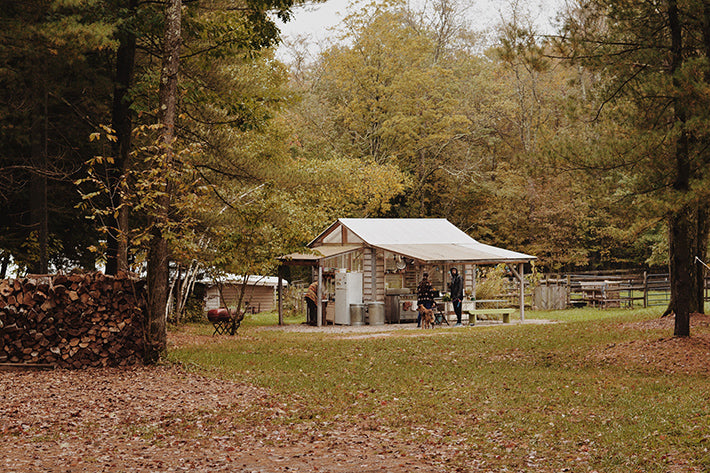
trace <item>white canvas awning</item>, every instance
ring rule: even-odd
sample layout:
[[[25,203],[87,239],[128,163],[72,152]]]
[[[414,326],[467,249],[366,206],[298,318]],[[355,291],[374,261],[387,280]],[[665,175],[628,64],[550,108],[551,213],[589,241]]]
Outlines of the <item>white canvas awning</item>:
[[[209,286],[220,284],[230,285],[228,284],[236,285],[243,284],[244,280],[242,276],[229,273],[226,274],[204,278],[201,282]],[[253,275],[248,275],[247,280],[247,285],[252,286],[269,286],[276,287],[279,283],[278,278],[273,276]]]
[[[391,244],[377,245],[377,247],[387,251],[427,263],[463,263],[486,264],[509,263],[527,262],[534,258],[528,255],[478,243],[474,244],[461,244],[457,243],[443,244]]]

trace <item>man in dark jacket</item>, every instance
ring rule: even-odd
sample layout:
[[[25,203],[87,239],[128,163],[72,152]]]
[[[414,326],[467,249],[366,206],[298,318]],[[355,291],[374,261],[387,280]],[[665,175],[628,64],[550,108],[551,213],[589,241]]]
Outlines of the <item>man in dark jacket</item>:
[[[457,319],[456,326],[461,326],[462,318],[463,285],[462,279],[458,272],[457,268],[453,267],[450,269],[451,281],[449,284],[450,296]]]

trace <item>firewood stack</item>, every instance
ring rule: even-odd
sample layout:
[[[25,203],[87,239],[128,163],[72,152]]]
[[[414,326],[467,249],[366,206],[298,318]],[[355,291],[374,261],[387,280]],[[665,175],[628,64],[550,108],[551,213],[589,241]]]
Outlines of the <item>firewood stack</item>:
[[[67,275],[33,276],[22,279],[0,281],[0,363],[49,364],[59,367],[77,369],[92,366],[126,366],[141,362],[143,353],[143,309],[145,302],[143,283],[123,273],[116,276],[108,276],[98,272],[87,274],[72,273]]]

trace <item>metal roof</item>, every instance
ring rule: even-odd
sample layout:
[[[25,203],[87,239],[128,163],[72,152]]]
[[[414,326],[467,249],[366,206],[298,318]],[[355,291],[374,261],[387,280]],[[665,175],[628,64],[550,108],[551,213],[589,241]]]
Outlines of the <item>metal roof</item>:
[[[468,244],[476,241],[445,219],[433,218],[390,219],[386,218],[341,218],[308,244],[312,248],[315,243],[321,240],[339,226],[343,225],[369,245],[391,244],[417,244],[440,243],[457,243]]]
[[[366,246],[372,246],[425,262],[471,262],[478,263],[523,262],[535,260],[534,256],[488,245],[476,241],[447,220],[438,218],[434,219],[421,218],[407,219],[397,219],[375,218],[371,219],[343,218],[334,223],[307,245],[312,249],[330,253],[336,251],[335,248],[352,248],[342,252],[352,251],[353,246],[357,247],[361,245],[325,245],[321,243],[331,235],[337,235],[338,227],[344,227],[363,241]],[[329,254],[325,257],[338,253]]]
[[[229,273],[227,273],[219,277],[208,277],[200,281],[206,284],[215,284],[219,283],[226,284],[242,284],[244,280],[242,276]],[[250,286],[278,286],[278,277],[258,275],[247,275],[247,284]],[[284,280],[283,284],[288,285]]]

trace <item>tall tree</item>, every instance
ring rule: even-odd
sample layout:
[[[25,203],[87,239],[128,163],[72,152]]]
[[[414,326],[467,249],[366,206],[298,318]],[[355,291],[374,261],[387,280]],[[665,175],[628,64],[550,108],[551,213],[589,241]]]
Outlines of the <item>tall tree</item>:
[[[690,335],[689,320],[691,312],[701,310],[698,284],[700,267],[695,258],[704,259],[708,235],[706,203],[708,198],[708,151],[710,125],[707,114],[710,98],[707,93],[708,59],[706,18],[707,2],[696,0],[666,0],[658,2],[632,1],[583,0],[567,21],[563,47],[568,48],[569,56],[580,60],[603,76],[604,89],[601,93],[601,111],[605,108],[616,111],[618,117],[627,121],[627,127],[636,143],[625,163],[625,181],[631,184],[626,189],[638,203],[650,197],[667,218],[669,233],[669,264],[671,279],[671,302],[669,310],[675,313],[675,336]]]
[[[126,12],[118,22],[116,36],[118,43],[115,55],[115,70],[111,122],[116,138],[112,143],[112,162],[107,163],[107,184],[109,191],[109,198],[114,208],[106,236],[107,242],[105,274],[116,274],[119,270],[126,271],[128,267],[128,233],[129,211],[123,200],[124,183],[130,163],[133,126],[133,119],[131,91],[134,82],[137,48],[137,18],[138,0],[127,0],[119,12]]]
[[[147,290],[148,294],[147,313],[147,340],[145,356],[148,362],[156,362],[166,347],[166,309],[168,297],[169,265],[168,239],[164,232],[168,231],[168,221],[170,209],[171,189],[170,173],[174,162],[175,128],[178,106],[178,83],[179,61],[182,39],[181,30],[182,0],[169,0],[166,5],[165,16],[165,31],[163,39],[163,54],[160,78],[158,120],[160,125],[159,148],[161,154],[158,163],[164,172],[156,200],[157,207],[151,217],[151,236],[147,260]]]
[[[146,359],[150,362],[156,361],[165,347],[170,253],[168,245],[170,229],[171,203],[175,183],[172,178],[176,162],[176,149],[180,136],[178,132],[178,115],[181,108],[179,74],[181,66],[180,53],[183,42],[183,26],[182,15],[184,6],[181,0],[168,0],[165,11],[161,69],[158,100],[159,146],[160,155],[157,162],[162,172],[156,188],[155,206],[150,215],[150,238],[147,258],[148,280],[147,336]],[[228,22],[225,28],[213,30],[223,32],[226,44],[241,38],[246,50],[252,53],[269,46],[278,38],[278,31],[269,15],[273,8],[282,19],[287,19],[294,0],[275,0],[271,1],[251,0],[241,7],[240,37],[235,35],[237,31]],[[208,2],[211,12],[231,11],[235,9],[231,2]],[[183,146],[190,141],[190,137],[184,136]],[[201,30],[193,30],[199,36]]]

